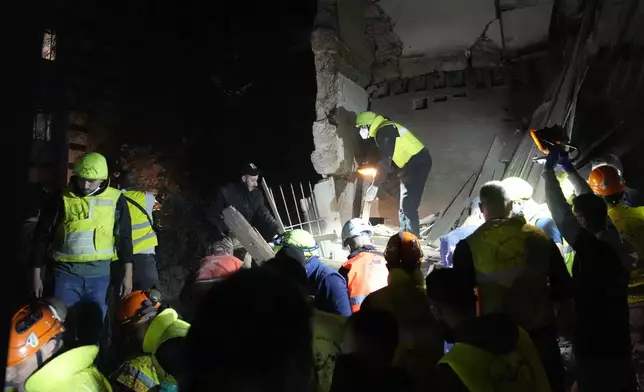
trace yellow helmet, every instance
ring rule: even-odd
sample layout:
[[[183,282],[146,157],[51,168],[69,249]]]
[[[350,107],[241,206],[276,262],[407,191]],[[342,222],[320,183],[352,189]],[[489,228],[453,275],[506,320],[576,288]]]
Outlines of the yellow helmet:
[[[374,112],[367,111],[365,112],[361,112],[358,116],[357,115],[355,127],[369,126],[378,116],[379,115]]]
[[[532,186],[526,181],[518,177],[509,177],[501,181],[502,185],[503,185],[512,201],[528,200],[532,197],[534,190]]]
[[[301,229],[296,229],[285,232],[274,241],[275,245],[273,250],[276,254],[284,245],[289,245],[298,248],[303,251],[307,258],[316,255],[319,248],[319,245],[310,233]]]
[[[76,176],[90,180],[106,180],[109,174],[106,160],[104,156],[96,152],[92,152],[84,155],[75,163],[73,171]]]

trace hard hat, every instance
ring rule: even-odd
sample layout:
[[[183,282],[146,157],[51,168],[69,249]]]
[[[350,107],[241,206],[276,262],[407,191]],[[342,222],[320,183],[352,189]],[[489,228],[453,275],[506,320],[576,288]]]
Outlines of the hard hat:
[[[623,166],[620,160],[616,155],[612,154],[606,154],[599,158],[591,160],[592,170],[602,166],[610,166],[615,168],[618,172],[621,177],[623,174]]]
[[[368,126],[375,120],[378,115],[378,114],[368,111],[364,111],[366,112],[361,112],[357,117],[355,126],[357,127]]]
[[[75,163],[73,173],[79,177],[90,180],[106,180],[108,177],[108,168],[106,160],[104,156],[98,153],[93,152],[84,155]]]
[[[240,270],[243,265],[242,261],[236,257],[231,255],[210,255],[203,258],[199,269],[196,278],[197,281],[210,280],[224,278]]]
[[[157,289],[152,289],[148,291],[140,290],[133,291],[121,300],[117,312],[117,322],[120,324],[124,324],[141,318],[151,313],[160,307],[161,294]]]
[[[359,218],[353,218],[346,222],[342,228],[341,237],[344,245],[346,245],[346,240],[363,235],[366,236],[372,236],[374,232],[373,228],[369,221]]]
[[[588,184],[594,193],[601,196],[609,196],[625,191],[625,184],[617,169],[611,166],[604,165],[596,168],[589,174]]]
[[[388,264],[398,264],[410,269],[414,268],[420,265],[423,255],[422,249],[419,240],[413,233],[407,232],[400,232],[390,237],[387,244],[384,254],[386,260]]]
[[[508,195],[512,201],[527,200],[531,198],[533,194],[534,190],[532,186],[526,181],[518,177],[509,177],[501,181],[502,186],[505,188]]]
[[[301,249],[307,258],[314,256],[319,248],[319,245],[310,233],[301,229],[296,229],[285,232],[274,241],[275,245],[273,249],[276,254],[284,245],[289,245]]]
[[[43,302],[36,302],[23,307],[14,314],[11,327],[7,365],[8,367],[17,365],[38,352],[42,346],[65,331],[64,325],[62,320],[53,306]]]

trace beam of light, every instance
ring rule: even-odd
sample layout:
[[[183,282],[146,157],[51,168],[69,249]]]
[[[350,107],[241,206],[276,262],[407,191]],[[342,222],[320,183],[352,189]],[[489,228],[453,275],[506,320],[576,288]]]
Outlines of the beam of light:
[[[360,168],[356,171],[360,174],[366,177],[375,177],[377,173],[377,169],[373,167],[362,167],[364,168]]]

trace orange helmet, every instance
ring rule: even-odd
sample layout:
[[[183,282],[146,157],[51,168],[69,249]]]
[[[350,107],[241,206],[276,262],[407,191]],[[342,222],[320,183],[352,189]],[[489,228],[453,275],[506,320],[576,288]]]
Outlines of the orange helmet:
[[[161,294],[157,289],[152,289],[148,291],[140,290],[134,291],[121,300],[117,313],[117,321],[119,324],[123,324],[134,321],[147,315],[160,307]]]
[[[37,302],[24,306],[13,315],[10,334],[9,349],[7,363],[7,367],[18,365],[26,359],[38,352],[40,348],[52,339],[62,334],[65,330],[63,322],[54,307],[44,302]]]
[[[588,181],[589,185],[594,193],[601,196],[609,196],[625,191],[625,184],[617,169],[611,166],[605,165],[596,168],[591,172]]]
[[[394,235],[388,241],[384,255],[388,264],[402,264],[402,265],[410,268],[414,268],[420,265],[423,255],[422,249],[419,240],[414,234],[407,232],[401,232]]]
[[[196,275],[196,281],[212,280],[217,279],[224,278],[240,270],[243,265],[242,261],[236,257],[231,255],[219,255],[215,256],[211,255],[203,258],[199,269]]]

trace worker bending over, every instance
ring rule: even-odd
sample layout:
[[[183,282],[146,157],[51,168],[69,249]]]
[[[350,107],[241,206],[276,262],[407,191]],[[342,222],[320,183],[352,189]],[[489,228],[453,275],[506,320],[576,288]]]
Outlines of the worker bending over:
[[[375,200],[380,186],[390,174],[395,174],[400,181],[400,199],[399,218],[401,230],[420,235],[420,229],[418,209],[420,205],[426,182],[432,166],[432,160],[428,150],[411,132],[402,125],[391,121],[383,116],[373,112],[362,112],[357,116],[356,126],[362,139],[373,138],[380,152],[380,158],[376,175],[371,186],[366,191],[365,200],[370,202]]]
[[[314,297],[314,305],[317,309],[325,312],[339,314],[345,316],[350,316],[352,312],[349,300],[346,280],[342,275],[330,267],[322,263],[319,258],[319,245],[310,233],[301,229],[297,229],[285,232],[274,241],[275,245],[273,249],[276,254],[285,246],[290,246],[300,249],[304,254],[306,258],[306,271],[308,282],[309,294]]]
[[[124,268],[119,291],[122,297],[131,292],[133,275],[132,262],[132,227],[126,200],[120,191],[109,186],[107,162],[99,153],[87,153],[75,163],[70,184],[58,195],[53,196],[43,210],[34,233],[34,243],[31,254],[33,291],[36,297],[41,297],[43,292],[42,271],[49,250],[55,262],[53,266],[54,286],[53,295],[64,302],[69,311],[68,328],[72,329],[72,338],[76,338],[79,332],[87,336],[87,341],[97,341],[107,309],[107,296],[112,260],[115,251]],[[90,306],[82,320],[79,307],[83,305]]]
[[[454,268],[467,278],[470,288],[478,288],[478,304],[481,314],[503,313],[509,315],[515,322],[529,333],[545,366],[552,389],[556,392],[564,392],[564,373],[557,341],[557,333],[553,301],[562,302],[572,297],[572,280],[566,270],[561,253],[543,230],[529,224],[523,216],[512,216],[513,203],[507,191],[501,182],[493,181],[484,184],[480,191],[481,209],[486,221],[471,235],[456,246],[453,259]]]
[[[450,329],[454,347],[439,361],[432,391],[439,392],[464,392],[487,391],[522,392],[526,391],[547,392],[552,391],[543,365],[536,349],[527,332],[516,324],[508,315],[502,313],[488,314],[477,318],[474,304],[476,300],[474,292],[466,280],[454,269],[436,269],[426,277],[427,294],[436,317]]]
[[[151,192],[145,191],[141,188],[139,178],[139,172],[135,170],[131,170],[120,177],[121,191],[127,202],[132,224],[133,256],[133,290],[148,290],[159,285],[159,281],[156,258],[155,248],[158,244],[157,236],[153,227],[154,222],[153,213],[153,208],[156,202],[154,194]]]
[[[355,218],[346,222],[342,230],[342,236],[343,246],[348,247],[351,253],[349,254],[348,261],[343,264],[339,271],[347,280],[351,308],[354,313],[360,310],[361,303],[363,302],[367,295],[387,285],[388,270],[386,266],[386,262],[382,253],[376,250],[371,240],[373,233],[373,228],[369,222],[360,218]]]
[[[78,391],[97,392],[112,392],[109,383],[93,364],[99,350],[98,346],[92,345],[79,347],[66,351],[63,338],[66,310],[64,305],[56,300],[33,302],[23,307],[14,314],[11,325],[5,382],[5,391],[50,392]]]

